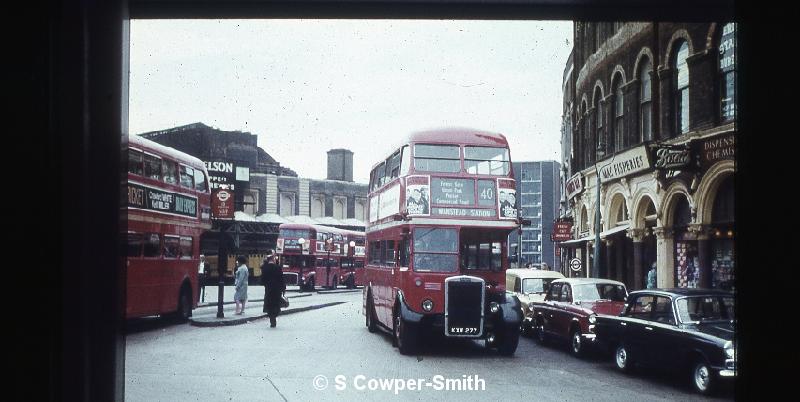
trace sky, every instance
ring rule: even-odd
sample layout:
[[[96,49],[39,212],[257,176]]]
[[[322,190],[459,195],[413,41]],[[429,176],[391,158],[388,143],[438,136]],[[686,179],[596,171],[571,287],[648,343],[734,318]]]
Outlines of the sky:
[[[441,127],[464,127],[502,133],[509,139],[512,161],[561,160],[560,140],[563,72],[572,47],[572,21],[332,20],[132,20],[131,25],[129,133],[136,134],[199,122],[221,130],[249,132],[258,136],[258,146],[303,178],[326,179],[327,150],[344,147],[354,152],[354,181],[367,183],[371,167],[396,149],[410,132]]]

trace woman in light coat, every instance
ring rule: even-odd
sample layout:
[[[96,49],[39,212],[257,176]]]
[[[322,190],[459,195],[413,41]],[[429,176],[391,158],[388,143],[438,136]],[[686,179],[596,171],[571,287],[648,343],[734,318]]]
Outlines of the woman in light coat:
[[[246,264],[246,258],[240,255],[237,259],[238,268],[235,273],[235,289],[234,300],[236,303],[236,314],[241,316],[244,312],[247,297],[249,270]]]

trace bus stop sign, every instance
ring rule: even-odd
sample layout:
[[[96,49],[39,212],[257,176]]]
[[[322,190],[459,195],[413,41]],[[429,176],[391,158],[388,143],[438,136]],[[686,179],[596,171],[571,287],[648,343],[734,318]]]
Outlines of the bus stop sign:
[[[572,270],[576,272],[580,271],[582,267],[582,263],[580,259],[578,258],[574,258],[570,260],[569,265]]]

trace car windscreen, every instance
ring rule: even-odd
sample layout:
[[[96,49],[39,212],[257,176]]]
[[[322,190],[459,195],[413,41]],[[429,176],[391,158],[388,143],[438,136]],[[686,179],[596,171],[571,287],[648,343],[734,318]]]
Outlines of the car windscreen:
[[[732,320],[735,316],[733,297],[707,296],[692,296],[683,298],[677,299],[677,308],[679,317],[682,322],[701,322],[725,320]]]
[[[529,278],[523,280],[522,287],[522,293],[545,293],[549,288],[549,283],[557,278]]]
[[[607,300],[624,302],[627,294],[624,286],[613,284],[578,284],[573,286],[573,301],[584,301]]]

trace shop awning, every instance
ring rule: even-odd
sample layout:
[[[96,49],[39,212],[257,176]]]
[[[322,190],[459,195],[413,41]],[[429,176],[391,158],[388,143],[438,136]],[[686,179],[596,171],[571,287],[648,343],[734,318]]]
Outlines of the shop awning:
[[[589,236],[581,238],[557,243],[561,246],[566,246],[570,247],[577,246],[589,240],[593,240],[593,237]]]
[[[609,236],[620,232],[628,229],[629,225],[625,224],[627,225],[623,225],[617,226],[611,229],[601,232],[600,235],[601,238],[605,238]]]

